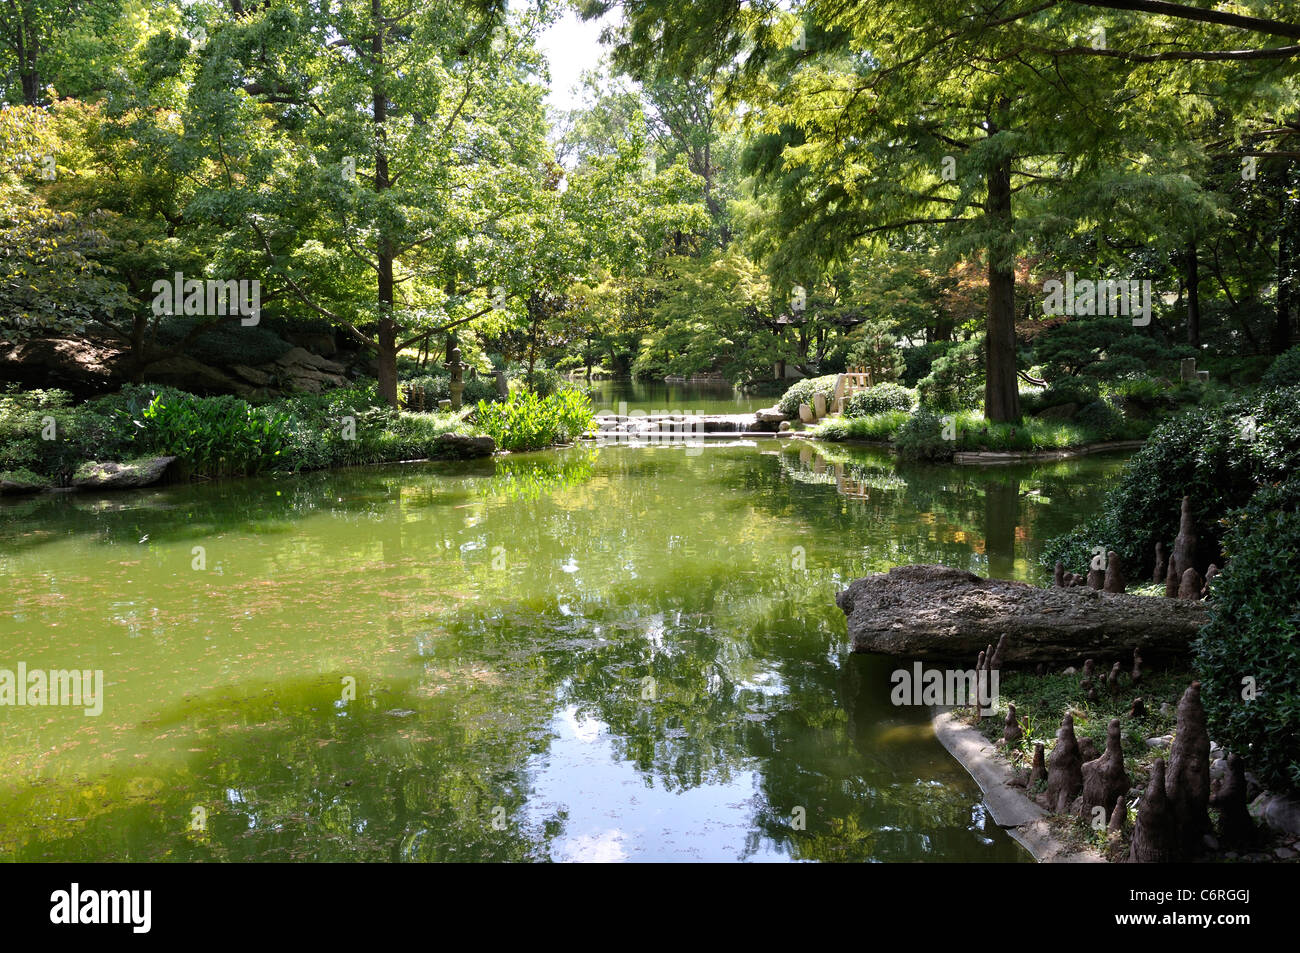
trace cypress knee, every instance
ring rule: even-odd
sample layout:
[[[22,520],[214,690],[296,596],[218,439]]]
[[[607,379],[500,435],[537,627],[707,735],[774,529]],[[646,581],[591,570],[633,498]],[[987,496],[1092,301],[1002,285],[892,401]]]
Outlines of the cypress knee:
[[[1106,593],[1123,593],[1126,588],[1126,580],[1123,573],[1122,560],[1115,551],[1109,551],[1107,557],[1107,566],[1105,572],[1103,588]]]
[[[1108,821],[1116,800],[1124,795],[1130,787],[1130,780],[1125,770],[1121,742],[1120,719],[1113,719],[1109,723],[1105,750],[1101,757],[1084,763],[1081,768],[1083,783],[1083,805],[1085,817],[1091,817],[1094,808],[1100,807],[1105,811]]]
[[[1162,758],[1152,763],[1150,779],[1144,794],[1139,803],[1137,817],[1133,833],[1128,861],[1138,863],[1166,863],[1175,860],[1175,835],[1165,785],[1166,766]]]
[[[1199,851],[1203,836],[1210,828],[1207,808],[1210,794],[1209,761],[1210,743],[1206,723],[1206,717],[1200,698],[1201,683],[1195,680],[1184,693],[1177,707],[1174,739],[1171,746],[1166,779],[1166,789],[1173,818],[1179,831],[1182,856],[1190,856]]]
[[[1081,761],[1078,744],[1075,736],[1072,715],[1067,712],[1057,733],[1057,741],[1052,754],[1048,761],[1048,777],[1047,798],[1050,809],[1060,813],[1065,813],[1074,797],[1081,791],[1082,785]]]

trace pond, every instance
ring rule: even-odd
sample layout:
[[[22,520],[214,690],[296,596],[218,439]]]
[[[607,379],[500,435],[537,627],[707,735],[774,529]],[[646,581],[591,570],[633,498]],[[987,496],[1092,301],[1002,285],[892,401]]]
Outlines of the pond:
[[[927,712],[889,704],[889,660],[851,655],[834,594],[854,577],[905,562],[942,562],[982,573],[1042,581],[1035,559],[1041,541],[1093,512],[1121,461],[1094,457],[1033,468],[902,467],[882,453],[766,440],[721,445],[578,448],[468,462],[381,467],[103,495],[51,495],[0,505],[0,668],[103,670],[103,714],[62,706],[0,708],[0,857],[12,860],[401,860],[1026,861],[1029,856],[990,821],[973,782],[926,731]]]
[[[743,393],[726,382],[671,383],[605,379],[592,381],[589,386],[582,378],[574,378],[578,383],[591,388],[593,406],[597,413],[604,412],[626,414],[630,412],[690,414],[744,414],[773,405],[778,398],[773,396],[762,397]]]

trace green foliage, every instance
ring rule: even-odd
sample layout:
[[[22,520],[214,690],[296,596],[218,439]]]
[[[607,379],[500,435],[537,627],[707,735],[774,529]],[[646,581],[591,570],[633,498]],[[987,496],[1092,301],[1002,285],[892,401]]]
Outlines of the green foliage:
[[[921,404],[934,410],[955,410],[979,406],[982,401],[985,356],[984,339],[982,334],[952,347],[934,360],[929,373],[918,382],[917,389]]]
[[[895,444],[901,459],[911,461],[941,461],[951,459],[954,449],[954,441],[943,439],[944,423],[939,415],[923,407],[910,415],[906,421],[898,428]]]
[[[904,366],[900,382],[906,386],[915,388],[921,379],[929,375],[935,361],[959,343],[954,341],[938,341],[930,343],[901,348],[900,353],[904,360]]]
[[[1065,376],[1052,380],[1047,387],[1021,391],[1022,408],[1026,413],[1035,414],[1054,407],[1075,404],[1081,407],[1099,399],[1100,395],[1100,385],[1095,379]]]
[[[1212,413],[1192,409],[1158,426],[1126,468],[1118,484],[1108,492],[1102,514],[1092,522],[1045,544],[1042,560],[1048,567],[1059,559],[1074,571],[1082,571],[1079,555],[1097,544],[1120,553],[1130,579],[1148,575],[1153,567],[1155,542],[1170,544],[1177,533],[1182,496],[1190,496],[1198,540],[1196,562],[1202,572],[1212,560],[1221,564],[1221,520],[1230,511],[1246,504],[1258,485],[1282,479],[1300,463],[1300,387],[1267,390],[1226,404]]]
[[[425,412],[437,410],[439,400],[450,399],[450,372],[440,374],[433,373],[405,378],[399,386],[404,407],[419,407],[416,395],[422,393]],[[463,381],[462,400],[463,406],[471,406],[480,401],[495,401],[500,399],[495,379],[481,375]]]
[[[66,483],[82,461],[89,459],[113,459],[122,453],[131,438],[130,430],[103,399],[89,404],[74,405],[68,394],[59,390],[19,391],[12,385],[0,398],[0,471],[30,471],[59,483]]]
[[[481,402],[476,407],[476,422],[481,429],[494,439],[499,448],[514,451],[538,450],[558,443],[566,443],[586,433],[594,419],[590,399],[575,389],[564,389],[547,397],[541,397],[530,391],[512,393],[508,401],[495,403]]]
[[[813,432],[816,437],[833,441],[856,440],[885,441],[891,440],[899,429],[909,417],[907,410],[888,410],[877,414],[830,418],[818,426]]]
[[[855,339],[847,354],[847,366],[867,369],[871,374],[871,379],[883,383],[897,381],[902,375],[906,367],[905,360],[892,332],[892,326],[884,321],[870,321],[855,331]]]
[[[860,417],[879,414],[889,411],[910,411],[915,403],[915,396],[912,391],[897,384],[883,383],[851,394],[845,401],[844,415],[848,417]]]
[[[1279,355],[1266,372],[1261,380],[1261,385],[1267,387],[1288,387],[1300,385],[1300,346],[1296,346]]]
[[[156,455],[178,455],[193,476],[218,477],[276,471],[293,472],[346,465],[430,458],[442,453],[436,439],[443,433],[469,431],[460,416],[450,414],[394,412],[380,402],[373,384],[335,390],[321,395],[299,395],[256,407],[234,397],[199,397],[175,389],[134,385],[77,406],[61,391],[6,392],[0,399],[0,471],[30,471],[56,484],[66,484],[81,464]],[[51,419],[56,437],[51,441],[42,438]]]
[[[1245,507],[1231,515],[1223,547],[1229,558],[1223,570],[1211,583],[1210,619],[1196,644],[1196,666],[1203,685],[1202,695],[1212,736],[1229,750],[1244,756],[1263,786],[1274,791],[1300,791],[1300,666],[1300,479],[1293,476],[1282,485],[1261,489]],[[1246,679],[1253,680],[1255,696],[1244,698]]]
[[[141,413],[141,432],[136,438],[146,451],[179,457],[193,475],[213,477],[254,474],[273,468],[286,446],[286,418],[283,413],[251,406],[244,400],[229,396],[197,397],[190,395],[159,394]]]
[[[1127,376],[1171,372],[1178,353],[1164,346],[1146,328],[1134,327],[1128,317],[1080,317],[1056,325],[1046,330],[1034,340],[1034,359],[1050,382],[1065,377],[1081,376],[1100,381],[1115,381]]]
[[[797,415],[800,403],[812,406],[815,393],[822,393],[829,404],[834,394],[836,375],[829,375],[821,377],[804,379],[797,382],[788,389],[775,406],[787,416]]]
[[[1099,398],[1083,406],[1074,417],[1074,422],[1092,432],[1101,440],[1115,439],[1125,433],[1125,422],[1123,416],[1109,400]]]

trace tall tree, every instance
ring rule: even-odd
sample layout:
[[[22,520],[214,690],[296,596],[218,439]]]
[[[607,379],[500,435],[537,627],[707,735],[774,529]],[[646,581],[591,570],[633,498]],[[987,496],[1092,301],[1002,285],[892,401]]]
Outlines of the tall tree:
[[[263,275],[286,288],[302,305],[376,352],[380,396],[394,407],[398,403],[396,358],[402,348],[484,316],[526,291],[526,252],[539,223],[540,198],[553,187],[555,173],[545,134],[539,59],[532,38],[541,22],[535,10],[512,14],[497,0],[400,5],[390,0],[273,0],[253,12],[243,8],[208,24],[202,64],[189,97],[186,124],[203,142],[216,172],[202,206],[231,230],[232,240],[257,250]]]

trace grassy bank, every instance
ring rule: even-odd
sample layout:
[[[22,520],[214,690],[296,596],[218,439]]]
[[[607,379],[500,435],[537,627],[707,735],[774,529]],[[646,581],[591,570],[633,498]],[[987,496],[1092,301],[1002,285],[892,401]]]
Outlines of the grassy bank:
[[[64,487],[93,460],[127,462],[154,456],[177,456],[183,475],[205,478],[306,471],[343,466],[441,457],[455,453],[439,440],[446,434],[491,435],[498,447],[529,451],[572,439],[590,426],[591,407],[586,397],[566,390],[542,399],[530,393],[512,394],[510,401],[431,413],[399,411],[380,404],[373,383],[335,390],[319,395],[297,395],[255,405],[232,396],[202,397],[172,388],[137,385],[79,404],[59,390],[8,391],[0,396],[0,479],[16,487]]]

